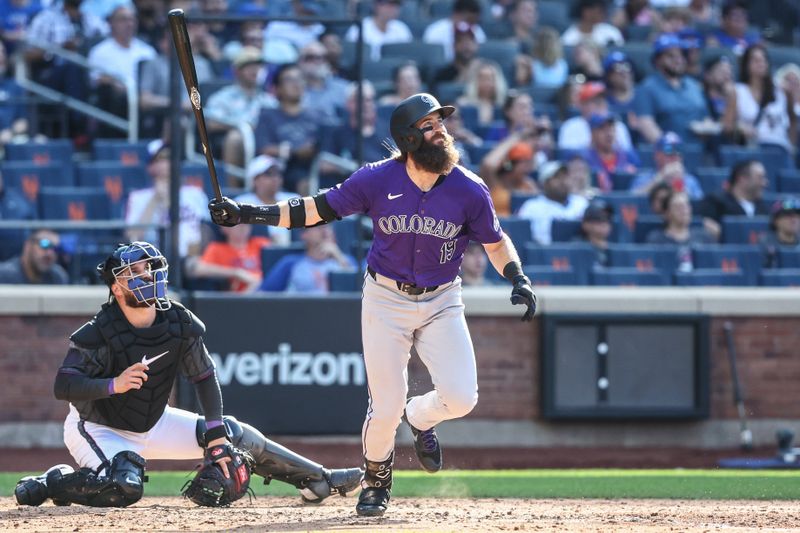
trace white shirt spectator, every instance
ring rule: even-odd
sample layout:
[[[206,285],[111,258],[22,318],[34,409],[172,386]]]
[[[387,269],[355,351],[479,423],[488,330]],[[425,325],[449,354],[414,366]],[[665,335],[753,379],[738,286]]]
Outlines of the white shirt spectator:
[[[234,83],[215,92],[209,97],[206,106],[205,116],[210,119],[219,120],[226,123],[230,121],[237,122],[245,121],[255,128],[262,109],[278,107],[277,99],[272,95],[259,88],[251,94],[244,91],[240,85]]]
[[[452,62],[454,55],[454,22],[449,18],[444,18],[433,22],[425,29],[423,36],[423,41],[429,43],[437,43],[442,45],[444,48],[445,61]],[[477,43],[484,43],[487,39],[485,34],[480,26],[476,25],[471,28],[475,36]]]
[[[285,41],[290,43],[298,50],[300,50],[310,43],[319,40],[319,36],[323,33],[325,28],[322,24],[316,23],[308,25],[301,25],[295,22],[283,21],[274,21],[269,23],[264,32],[264,39],[265,47],[269,46],[275,41]]]
[[[619,29],[610,24],[604,22],[595,25],[590,34],[583,34],[575,23],[569,27],[563,34],[561,38],[564,45],[569,46],[574,46],[584,39],[589,38],[599,46],[604,47],[611,45],[620,45],[624,44],[624,38]]]
[[[363,20],[363,41],[371,47],[371,60],[378,61],[381,57],[381,48],[382,44],[409,42],[413,40],[413,34],[405,23],[399,20],[389,20],[385,32],[381,31],[375,22],[373,17],[368,17]],[[351,26],[345,36],[345,40],[353,42],[357,41],[358,35],[358,28],[355,26]]]
[[[137,68],[140,61],[152,59],[157,57],[157,53],[153,47],[138,38],[133,38],[129,47],[123,47],[114,39],[109,37],[92,47],[88,55],[88,61],[92,69],[91,76],[94,81],[102,74],[107,74],[127,83],[131,83],[135,85],[138,77]]]
[[[76,36],[76,29],[60,2],[40,12],[33,18],[27,31],[27,37],[33,43],[56,45],[62,45]],[[101,19],[88,13],[82,13],[81,20],[82,38],[89,39],[100,36],[106,36],[109,32],[109,25]]]
[[[751,126],[755,125],[757,142],[779,145],[786,149],[790,154],[794,150],[788,136],[788,130],[790,122],[785,94],[780,88],[775,88],[775,100],[766,106],[759,116],[760,105],[754,98],[751,92],[746,84],[739,83],[735,85],[737,104],[737,112],[739,120]]]
[[[557,146],[561,149],[570,150],[578,150],[589,149],[591,142],[591,129],[586,119],[581,116],[577,116],[569,119],[564,122],[559,129]],[[616,144],[618,148],[629,151],[634,149],[628,129],[620,120],[615,121],[616,137]]]
[[[275,226],[269,226],[269,237],[275,246],[288,246],[291,242],[291,229]],[[237,203],[244,203],[254,205],[263,205],[264,202],[253,192],[246,192],[234,198]],[[275,196],[276,203],[285,200],[298,196],[297,194],[283,191],[278,191]]]
[[[581,195],[570,194],[566,205],[553,201],[542,194],[525,202],[520,208],[518,216],[531,220],[531,229],[533,238],[540,244],[549,245],[552,241],[551,231],[552,221],[556,219],[563,220],[580,220],[588,204],[588,200]]]

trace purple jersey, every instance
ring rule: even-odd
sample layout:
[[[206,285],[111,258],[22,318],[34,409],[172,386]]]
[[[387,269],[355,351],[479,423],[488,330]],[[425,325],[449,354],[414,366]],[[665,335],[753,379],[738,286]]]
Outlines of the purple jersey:
[[[326,197],[331,207],[342,217],[359,212],[372,218],[374,229],[374,240],[368,254],[368,264],[378,273],[401,282],[413,283],[420,287],[440,285],[451,281],[457,276],[469,239],[484,243],[498,243],[503,234],[493,206],[488,188],[480,178],[465,168],[458,166],[428,192],[421,191],[406,173],[405,163],[389,159],[365,165],[343,182],[327,192]]]

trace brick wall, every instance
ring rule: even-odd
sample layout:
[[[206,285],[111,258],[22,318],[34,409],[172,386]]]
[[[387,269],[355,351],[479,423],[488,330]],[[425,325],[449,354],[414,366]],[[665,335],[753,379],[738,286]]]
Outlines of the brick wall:
[[[85,322],[85,317],[0,316],[0,374],[6,378],[0,392],[0,422],[31,421],[61,421],[66,413],[66,405],[54,399],[52,393],[53,377],[66,352],[67,336]],[[513,420],[538,418],[539,413],[538,323],[521,323],[517,317],[471,317],[468,321],[478,360],[480,402],[471,417]],[[800,330],[797,318],[757,318],[730,318],[734,325],[740,376],[747,398],[748,415],[752,418],[798,418],[800,396]],[[731,419],[736,417],[723,327],[726,317],[714,317],[711,322],[711,418]],[[414,357],[408,371],[411,391],[430,389],[430,380],[422,364]]]

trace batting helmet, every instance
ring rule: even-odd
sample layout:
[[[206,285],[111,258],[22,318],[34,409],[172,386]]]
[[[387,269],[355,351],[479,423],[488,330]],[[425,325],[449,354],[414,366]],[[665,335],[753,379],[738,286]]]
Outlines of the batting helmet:
[[[435,97],[427,93],[420,93],[411,96],[399,103],[392,113],[390,123],[390,132],[398,148],[404,152],[415,152],[422,144],[425,131],[414,127],[415,123],[432,112],[439,111],[442,118],[448,118],[456,109],[451,105],[442,106]]]
[[[159,250],[151,244],[143,241],[137,241],[119,245],[116,250],[97,266],[97,271],[105,283],[110,287],[117,281],[121,281],[134,295],[138,302],[147,304],[159,310],[166,310],[170,308],[171,304],[167,298],[168,268],[167,260]]]

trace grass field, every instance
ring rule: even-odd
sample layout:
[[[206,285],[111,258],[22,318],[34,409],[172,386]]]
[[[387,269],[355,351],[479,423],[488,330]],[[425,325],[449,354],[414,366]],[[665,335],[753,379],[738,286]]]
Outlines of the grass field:
[[[679,470],[490,470],[470,471],[448,470],[432,475],[421,472],[396,471],[393,496],[411,497],[492,498],[649,498],[721,500],[732,499],[755,500],[800,500],[800,471]],[[145,487],[146,496],[175,496],[192,474],[187,472],[169,472],[157,471],[148,474],[149,480]],[[274,482],[266,486],[262,484],[259,477],[254,477],[253,489],[257,495],[287,496],[296,494],[296,489],[284,483]],[[11,496],[17,480],[26,473],[0,473],[0,496]]]

